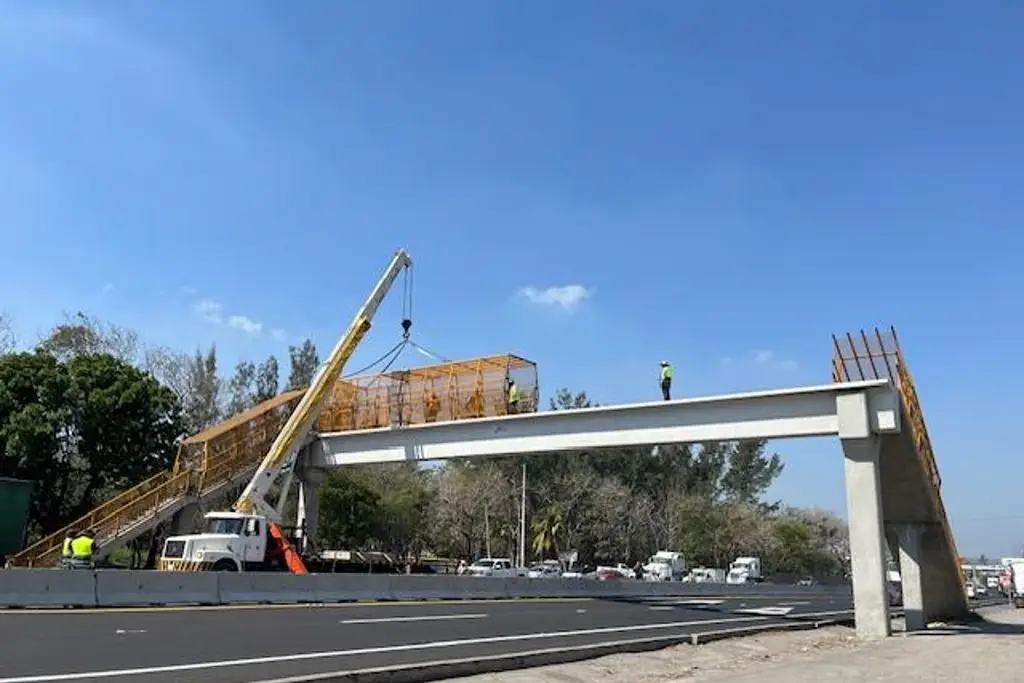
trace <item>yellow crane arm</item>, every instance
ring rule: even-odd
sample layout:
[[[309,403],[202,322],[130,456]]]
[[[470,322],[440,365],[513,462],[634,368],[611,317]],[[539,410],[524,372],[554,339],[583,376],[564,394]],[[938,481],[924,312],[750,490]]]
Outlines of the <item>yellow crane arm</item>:
[[[344,367],[369,329],[374,315],[399,274],[412,265],[411,258],[404,249],[399,249],[394,256],[370,295],[332,351],[327,362],[321,366],[309,387],[277,437],[251,480],[233,506],[236,511],[249,514],[258,512],[277,522],[278,512],[265,498],[271,486],[286,465],[301,447],[312,426],[322,411],[333,387]]]

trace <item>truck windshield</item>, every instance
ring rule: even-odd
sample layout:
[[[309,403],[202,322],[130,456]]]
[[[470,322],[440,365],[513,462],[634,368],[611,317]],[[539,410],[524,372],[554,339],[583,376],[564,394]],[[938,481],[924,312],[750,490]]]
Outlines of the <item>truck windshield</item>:
[[[243,520],[235,518],[210,518],[206,520],[205,533],[241,535],[243,524]]]

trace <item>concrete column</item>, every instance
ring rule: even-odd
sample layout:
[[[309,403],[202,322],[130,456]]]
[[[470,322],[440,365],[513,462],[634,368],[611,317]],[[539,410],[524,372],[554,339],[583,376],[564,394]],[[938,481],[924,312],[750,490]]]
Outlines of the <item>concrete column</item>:
[[[845,463],[845,481],[848,513],[856,630],[859,639],[880,639],[890,635],[891,629],[886,571],[885,544],[879,461],[882,440],[872,432],[866,393],[854,393],[837,396],[837,410],[839,428]]]
[[[300,481],[297,516],[297,523],[302,530],[303,551],[310,551],[316,539],[318,527],[320,489],[326,473],[322,469],[304,468],[296,472]]]
[[[922,541],[924,529],[921,525],[905,523],[896,525],[904,611],[907,631],[918,631],[926,629],[927,623],[921,567],[922,561]]]
[[[884,542],[884,533],[878,460],[880,446],[878,437],[842,441],[845,460],[845,472],[856,627],[857,637],[864,639],[884,638],[891,634]]]

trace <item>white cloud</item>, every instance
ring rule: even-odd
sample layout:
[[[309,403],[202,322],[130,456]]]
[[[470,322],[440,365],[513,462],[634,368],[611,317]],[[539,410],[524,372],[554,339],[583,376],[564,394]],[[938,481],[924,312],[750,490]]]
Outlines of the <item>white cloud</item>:
[[[591,297],[593,292],[582,285],[572,284],[563,286],[554,286],[543,289],[539,289],[531,286],[525,287],[520,290],[520,294],[532,303],[547,306],[558,306],[568,310],[573,309],[585,300]]]
[[[106,283],[102,288],[100,293],[105,294],[111,293],[115,289],[115,285],[112,283]]]
[[[260,333],[263,327],[262,323],[253,320],[245,316],[237,315],[232,315],[228,321],[228,325],[232,327],[254,335]]]
[[[209,323],[227,326],[253,336],[261,334],[264,330],[264,324],[260,321],[247,316],[235,313],[227,315],[222,304],[211,299],[202,299],[192,304],[192,310],[203,320]],[[283,341],[286,337],[286,333],[280,328],[270,329],[270,335],[277,341]]]
[[[208,299],[202,299],[193,306],[194,311],[202,318],[207,321],[213,323],[221,323],[223,319],[222,311],[223,307],[215,301]]]
[[[194,296],[199,292],[195,288],[188,286],[184,286],[180,288],[181,293],[187,296]]]

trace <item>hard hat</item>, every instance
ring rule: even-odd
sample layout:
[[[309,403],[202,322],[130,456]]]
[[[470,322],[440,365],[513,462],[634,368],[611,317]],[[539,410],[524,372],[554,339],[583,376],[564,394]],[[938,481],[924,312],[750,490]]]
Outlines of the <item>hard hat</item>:
[[[669,365],[668,361],[664,360],[662,362],[661,360],[661,365],[664,366],[665,366]]]

